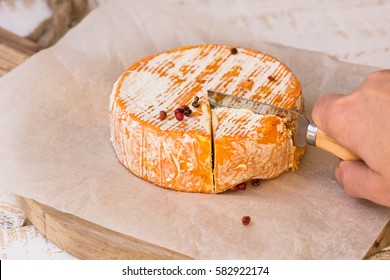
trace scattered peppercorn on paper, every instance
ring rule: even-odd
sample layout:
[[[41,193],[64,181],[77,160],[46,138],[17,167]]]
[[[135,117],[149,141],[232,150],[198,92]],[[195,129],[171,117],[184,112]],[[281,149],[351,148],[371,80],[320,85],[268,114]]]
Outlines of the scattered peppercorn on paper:
[[[308,117],[315,100],[322,94],[328,92],[349,92],[374,68],[338,62],[326,55],[263,42],[248,29],[240,28],[214,16],[218,12],[203,13],[154,1],[134,1],[131,6],[124,0],[114,0],[96,9],[52,48],[41,51],[17,69],[0,79],[0,185],[7,190],[143,241],[175,251],[195,259],[361,259],[390,218],[390,209],[369,202],[348,197],[335,180],[333,170],[338,161],[336,157],[309,146],[297,171],[286,173],[276,179],[246,184],[245,190],[215,194],[184,193],[164,189],[137,178],[119,163],[111,145],[108,118],[109,95],[116,80],[127,67],[141,58],[181,46],[215,43],[252,48],[273,55],[290,67],[302,84]],[[240,11],[249,15],[252,11],[249,6],[242,5]]]

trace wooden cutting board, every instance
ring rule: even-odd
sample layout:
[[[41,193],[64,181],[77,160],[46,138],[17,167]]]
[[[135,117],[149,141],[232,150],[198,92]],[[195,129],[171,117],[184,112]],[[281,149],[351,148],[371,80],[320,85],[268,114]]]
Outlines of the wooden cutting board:
[[[24,211],[31,222],[37,229],[51,241],[58,245],[60,248],[81,259],[190,259],[189,257],[178,253],[111,230],[77,217],[73,215],[67,214],[27,198],[20,197],[20,201]]]
[[[44,236],[64,250],[76,257],[82,259],[191,259],[187,256],[143,241],[111,230],[69,214],[64,213],[33,200],[22,197],[19,197],[21,207],[27,216],[29,221],[24,223],[23,227],[30,227],[31,222]],[[22,63],[32,55],[40,50],[40,47],[33,43],[10,32],[0,28],[0,77],[10,71],[18,65]],[[367,252],[363,259],[390,259],[390,221],[382,231]]]

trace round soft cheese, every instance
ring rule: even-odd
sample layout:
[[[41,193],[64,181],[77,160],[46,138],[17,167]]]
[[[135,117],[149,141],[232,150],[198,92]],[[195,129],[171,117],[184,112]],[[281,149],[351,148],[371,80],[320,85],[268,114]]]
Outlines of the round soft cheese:
[[[286,127],[285,120],[277,116],[259,115],[245,109],[218,108],[211,109],[206,95],[209,89],[264,102],[300,112],[304,111],[300,84],[297,79],[287,67],[272,56],[253,50],[221,45],[203,45],[199,46],[183,47],[147,57],[130,66],[120,77],[114,86],[110,101],[110,113],[111,141],[120,162],[136,175],[159,186],[179,191],[211,193],[222,192],[242,182],[252,179],[262,179],[273,178],[290,169],[296,168],[303,151],[294,147],[290,130]],[[181,120],[176,117],[175,110],[182,106],[188,106],[192,112]],[[196,96],[200,100],[193,106]]]

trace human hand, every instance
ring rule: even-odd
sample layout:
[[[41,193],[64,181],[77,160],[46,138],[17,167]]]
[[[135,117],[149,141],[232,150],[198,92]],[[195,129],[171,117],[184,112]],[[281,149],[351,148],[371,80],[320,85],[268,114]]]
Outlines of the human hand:
[[[314,123],[330,137],[349,150],[360,157],[363,161],[341,161],[335,171],[336,178],[344,188],[345,192],[354,197],[367,199],[379,204],[390,207],[390,70],[382,70],[369,74],[366,78],[354,91],[347,95],[333,94],[324,95],[315,103],[312,115]]]

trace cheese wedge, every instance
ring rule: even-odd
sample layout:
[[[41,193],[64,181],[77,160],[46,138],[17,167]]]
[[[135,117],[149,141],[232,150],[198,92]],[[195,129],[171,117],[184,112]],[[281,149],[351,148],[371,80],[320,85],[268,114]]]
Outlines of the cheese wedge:
[[[290,168],[295,167],[295,148],[292,142],[291,131],[286,128],[285,120],[276,116],[269,116],[258,115],[248,110],[236,109],[218,108],[213,111],[214,145],[214,171],[216,192],[222,192],[240,183],[255,179],[267,179],[274,178]]]
[[[272,56],[253,50],[220,45],[200,45],[202,46],[184,47],[147,57],[135,63],[123,73],[114,86],[110,101],[110,117],[111,139],[119,161],[136,175],[159,186],[179,191],[211,193],[222,192],[242,182],[256,178],[266,179],[273,178],[290,169],[296,168],[304,151],[293,146],[291,134],[285,124],[285,120],[275,116],[258,115],[244,109],[217,108],[211,110],[207,98],[207,90],[211,89],[304,112],[300,83],[287,67]],[[176,119],[174,110],[183,105],[188,105],[193,112],[180,121]],[[190,106],[195,97],[199,98],[199,107]],[[166,119],[160,119],[160,111],[166,112]]]

